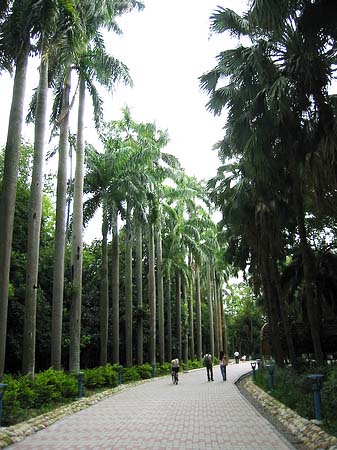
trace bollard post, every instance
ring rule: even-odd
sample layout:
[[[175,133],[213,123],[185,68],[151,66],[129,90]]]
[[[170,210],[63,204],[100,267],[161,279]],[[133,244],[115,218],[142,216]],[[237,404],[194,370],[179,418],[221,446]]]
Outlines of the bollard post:
[[[252,368],[253,374],[253,380],[256,381],[256,362],[252,362],[250,363]]]
[[[154,363],[156,362],[152,363],[152,378],[156,377],[156,363]]]
[[[121,385],[123,382],[123,366],[120,365],[118,368],[118,385]]]
[[[2,403],[5,390],[7,386],[7,384],[0,383],[0,426],[1,428],[1,424],[2,408]]]
[[[273,363],[269,363],[271,364],[267,364],[266,367],[268,371],[269,379],[269,385],[270,391],[273,391],[275,387],[274,384],[274,369],[275,367]]]
[[[83,382],[84,372],[80,372],[82,371],[78,372],[78,398],[79,400],[82,399],[83,395]]]
[[[311,381],[311,385],[313,393],[315,409],[315,419],[318,424],[322,423],[321,406],[321,398],[320,393],[322,382],[324,375],[320,374],[311,374],[306,377]]]

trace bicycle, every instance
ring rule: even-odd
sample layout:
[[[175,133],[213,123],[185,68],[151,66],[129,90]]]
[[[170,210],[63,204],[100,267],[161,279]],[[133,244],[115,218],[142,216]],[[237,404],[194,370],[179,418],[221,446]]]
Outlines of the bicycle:
[[[173,384],[179,385],[178,384],[178,372],[177,370],[173,370],[172,368],[172,380]]]

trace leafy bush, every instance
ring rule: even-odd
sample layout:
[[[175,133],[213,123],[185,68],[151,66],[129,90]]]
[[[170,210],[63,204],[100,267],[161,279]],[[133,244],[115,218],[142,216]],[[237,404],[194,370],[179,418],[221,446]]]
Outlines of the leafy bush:
[[[131,367],[129,368],[124,368],[123,371],[123,383],[127,383],[133,381],[137,381],[141,379],[141,378],[137,370],[137,367]]]
[[[103,370],[99,370],[102,368],[95,368],[93,369],[86,369],[82,372],[84,372],[84,376],[83,381],[85,386],[89,388],[93,388],[105,386],[106,382],[106,379]]]
[[[141,379],[148,379],[152,377],[152,367],[149,363],[145,363],[147,364],[140,365],[136,367],[138,373]]]
[[[166,374],[171,374],[171,364],[167,362],[161,365],[157,365],[156,375],[159,376],[168,375]]]
[[[7,385],[3,399],[2,420],[2,424],[6,426],[21,420],[24,415],[25,410],[33,406],[35,401],[36,395],[32,388],[32,380],[30,377],[26,376],[15,377],[10,375],[5,375],[2,381]]]
[[[75,397],[77,393],[77,380],[72,376],[67,375],[62,371],[57,371],[50,367],[49,369],[36,375],[33,382],[33,386],[36,397],[35,406],[43,405],[43,404],[51,402],[57,402],[64,398],[68,398]]]
[[[194,369],[201,368],[202,366],[200,362],[196,359],[192,360],[189,360],[188,362],[188,366],[190,369]]]

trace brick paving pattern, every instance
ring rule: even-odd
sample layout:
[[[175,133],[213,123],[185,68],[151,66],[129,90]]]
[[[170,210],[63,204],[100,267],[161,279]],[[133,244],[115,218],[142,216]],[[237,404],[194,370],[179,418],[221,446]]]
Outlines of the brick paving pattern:
[[[294,448],[272,425],[257,412],[239,392],[234,383],[241,375],[250,371],[250,362],[229,365],[227,372],[227,382],[222,381],[218,365],[214,369],[214,382],[207,382],[206,370],[202,369],[179,375],[179,382],[178,386],[172,384],[170,377],[159,378],[127,389],[86,409],[65,418],[14,445],[9,446],[8,450],[135,450],[146,449],[165,450],[210,449],[253,450],[290,449]]]

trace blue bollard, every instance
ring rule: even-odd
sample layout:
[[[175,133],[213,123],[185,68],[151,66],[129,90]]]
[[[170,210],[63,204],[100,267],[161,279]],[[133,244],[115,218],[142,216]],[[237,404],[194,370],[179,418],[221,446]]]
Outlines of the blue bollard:
[[[84,372],[78,372],[78,399],[82,399],[83,395],[83,382]]]
[[[252,362],[250,363],[252,368],[253,374],[253,380],[256,381],[256,362]]]
[[[317,422],[322,422],[321,407],[321,398],[320,393],[322,382],[324,375],[320,374],[311,374],[306,377],[311,381],[311,385],[313,393],[315,409],[315,417]]]
[[[154,363],[156,362],[152,363],[152,378],[156,377],[156,363]]]
[[[4,384],[0,383],[0,428],[1,426],[2,407],[2,402],[5,390],[7,386],[7,384]]]
[[[119,366],[118,369],[118,384],[121,385],[123,381],[123,366]]]
[[[274,382],[274,368],[275,368],[274,364],[267,364],[266,367],[268,371],[269,379],[269,385],[270,391],[273,391],[275,387]]]

